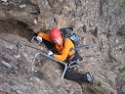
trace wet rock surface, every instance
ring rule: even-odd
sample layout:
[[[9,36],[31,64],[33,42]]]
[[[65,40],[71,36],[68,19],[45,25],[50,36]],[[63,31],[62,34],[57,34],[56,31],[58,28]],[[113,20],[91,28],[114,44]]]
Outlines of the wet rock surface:
[[[124,94],[125,92],[125,41],[125,0],[79,0],[17,0],[0,0],[0,62],[0,93],[3,94]],[[91,72],[94,76],[95,81],[93,85],[88,85],[87,83],[70,81],[65,79],[63,80],[60,79],[62,70],[59,64],[54,62],[49,59],[42,57],[38,57],[36,61],[36,65],[33,66],[36,71],[33,71],[31,62],[36,52],[39,52],[40,49],[46,51],[42,43],[41,46],[37,46],[33,45],[30,41],[34,33],[41,31],[46,32],[54,27],[59,27],[57,28],[66,27],[73,27],[74,31],[79,35],[80,41],[80,45],[88,45],[90,46],[88,50],[86,49],[78,50],[84,59],[78,66],[80,72]],[[17,50],[17,45],[20,41],[24,45],[19,51],[18,55],[14,55]]]

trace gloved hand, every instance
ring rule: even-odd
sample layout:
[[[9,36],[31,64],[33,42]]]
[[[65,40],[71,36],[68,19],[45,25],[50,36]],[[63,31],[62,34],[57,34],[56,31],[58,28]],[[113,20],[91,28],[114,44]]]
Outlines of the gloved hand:
[[[52,57],[54,56],[54,53],[51,51],[49,51],[48,54],[51,58]]]
[[[40,42],[42,42],[42,37],[41,36],[37,36],[37,38],[36,39]]]

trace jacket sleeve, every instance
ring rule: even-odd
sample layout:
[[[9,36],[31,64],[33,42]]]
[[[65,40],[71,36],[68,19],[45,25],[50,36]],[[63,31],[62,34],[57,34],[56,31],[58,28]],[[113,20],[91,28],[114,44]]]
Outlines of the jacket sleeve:
[[[54,55],[54,58],[60,60],[61,61],[65,61],[67,58],[70,52],[71,55],[74,54],[74,50],[70,51],[71,50],[69,49],[74,47],[74,44],[72,43],[70,39],[66,38],[64,45],[64,46],[63,50],[62,50],[60,55]]]
[[[42,32],[40,32],[39,31],[38,36],[40,36],[44,39],[51,42],[51,40],[49,36],[50,35]]]

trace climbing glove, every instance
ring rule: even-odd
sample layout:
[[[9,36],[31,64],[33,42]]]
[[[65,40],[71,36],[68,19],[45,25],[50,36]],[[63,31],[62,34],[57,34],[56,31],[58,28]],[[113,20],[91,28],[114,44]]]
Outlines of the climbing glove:
[[[54,56],[54,53],[51,51],[49,51],[48,54],[51,58],[52,57]]]
[[[36,39],[40,42],[42,42],[42,37],[41,36],[37,36],[37,38]]]

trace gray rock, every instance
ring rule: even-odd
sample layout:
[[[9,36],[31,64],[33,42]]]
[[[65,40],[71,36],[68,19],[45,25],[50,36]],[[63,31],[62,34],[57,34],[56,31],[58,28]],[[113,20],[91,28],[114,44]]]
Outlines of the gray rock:
[[[75,33],[79,34],[80,40],[80,45],[90,45],[89,50],[83,49],[79,51],[84,59],[78,66],[80,72],[84,72],[88,71],[92,73],[94,76],[95,81],[93,86],[90,86],[84,83],[78,83],[64,79],[62,82],[60,79],[61,71],[59,66],[49,60],[41,60],[42,65],[36,67],[40,69],[46,69],[43,71],[44,77],[40,76],[42,72],[39,72],[35,75],[33,74],[31,66],[31,61],[34,55],[37,50],[29,47],[25,47],[20,50],[20,57],[15,58],[11,56],[11,52],[16,48],[9,43],[2,45],[5,42],[1,42],[0,49],[0,56],[8,56],[8,58],[11,58],[12,62],[11,64],[5,60],[1,60],[4,66],[11,69],[13,65],[19,68],[16,69],[16,74],[5,74],[1,74],[5,72],[1,72],[0,77],[0,83],[5,82],[9,80],[13,80],[16,85],[21,89],[18,90],[24,94],[70,94],[68,93],[75,94],[103,94],[101,93],[108,94],[121,94],[125,92],[124,86],[124,82],[125,78],[122,76],[125,75],[124,69],[125,61],[125,19],[125,0],[76,0],[78,1],[72,0],[19,0],[21,1],[13,0],[10,1],[4,0],[0,3],[0,36],[13,42],[17,42],[19,40],[25,41],[27,45],[31,39],[33,32],[37,33],[40,31],[47,32],[54,27],[60,28],[63,27],[73,27]],[[31,75],[35,76],[36,78],[28,80]],[[11,49],[9,52],[7,48]],[[9,90],[9,88],[6,89]]]

